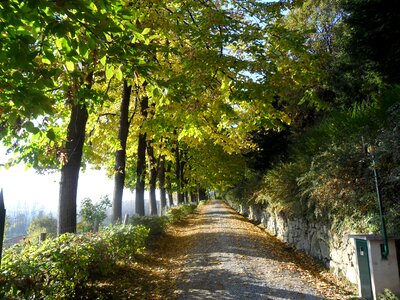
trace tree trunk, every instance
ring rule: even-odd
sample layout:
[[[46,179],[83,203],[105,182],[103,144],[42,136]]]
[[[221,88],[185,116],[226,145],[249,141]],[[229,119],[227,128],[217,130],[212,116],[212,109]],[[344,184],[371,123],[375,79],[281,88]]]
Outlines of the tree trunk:
[[[136,201],[135,199],[136,207],[136,214],[143,216],[145,215],[144,199],[145,185],[145,181],[146,149],[146,133],[139,133],[138,142],[137,165],[136,175],[137,173],[136,194]],[[148,100],[148,96],[142,96],[140,103],[140,110],[144,120],[143,121],[147,118]]]
[[[155,156],[154,158],[154,150],[150,140],[147,145],[147,149],[149,164],[149,191],[150,211],[150,215],[157,215],[156,193],[157,168]]]
[[[67,131],[67,137],[65,153],[61,153],[61,157],[63,164],[61,170],[61,174],[59,198],[59,211],[58,234],[62,234],[67,232],[76,233],[76,219],[77,213],[76,202],[79,173],[81,165],[83,144],[85,139],[85,129],[88,116],[88,112],[86,106],[82,104],[74,104],[72,108],[70,120]]]
[[[199,191],[199,200],[208,200],[207,192],[204,188],[200,188]]]
[[[169,189],[168,188],[168,193],[167,191],[168,197],[168,202],[169,200],[168,204],[169,202],[168,206],[170,207],[174,206],[173,191]]]
[[[172,174],[171,173],[171,162],[168,161],[167,163],[166,170],[166,177],[165,175],[166,183],[166,187],[168,195],[168,206],[170,207],[174,205],[173,196],[172,186],[171,179]]]
[[[182,186],[181,177],[182,179],[181,173],[181,169],[180,152],[178,142],[176,142],[175,152],[176,162],[175,172],[176,172],[177,192],[177,199],[178,205],[183,203],[184,201],[184,195],[182,191]]]
[[[3,191],[4,190],[0,189],[0,265],[1,267],[1,262],[3,245],[3,241],[5,233],[6,212],[6,211],[4,203]]]
[[[159,171],[159,179],[160,199],[160,205],[161,215],[164,211],[166,206],[166,196],[165,177],[165,158],[163,155],[160,160]]]
[[[197,198],[197,193],[192,191],[190,194],[190,202],[194,203],[198,203]]]
[[[182,203],[188,203],[189,201],[188,196],[188,192],[186,191],[184,191],[186,186],[186,182],[184,174],[184,168],[186,163],[183,160],[182,162],[182,158],[184,153],[182,150],[180,157],[181,161],[180,162],[180,186],[182,197]]]
[[[120,107],[120,112],[119,127],[118,138],[120,145],[120,149],[116,151],[115,156],[114,182],[113,205],[113,214],[112,219],[113,223],[115,223],[122,220],[122,202],[125,179],[126,155],[126,146],[129,130],[129,112],[130,98],[132,86],[128,86],[126,79],[123,84],[123,93],[121,102]]]

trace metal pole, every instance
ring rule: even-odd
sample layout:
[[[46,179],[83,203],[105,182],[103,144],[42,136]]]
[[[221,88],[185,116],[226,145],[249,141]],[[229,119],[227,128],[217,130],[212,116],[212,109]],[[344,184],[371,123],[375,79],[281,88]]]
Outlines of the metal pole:
[[[1,188],[0,193],[0,266],[1,264],[2,253],[3,245],[4,234],[5,226],[5,222],[6,212],[4,202],[3,194],[3,190]]]
[[[388,257],[389,253],[388,238],[386,229],[385,214],[381,197],[381,194],[379,184],[379,176],[376,167],[375,158],[373,154],[371,153],[372,160],[373,164],[373,169],[375,184],[377,196],[379,210],[381,222],[381,229],[384,241],[383,248],[381,251],[382,258],[386,259]]]

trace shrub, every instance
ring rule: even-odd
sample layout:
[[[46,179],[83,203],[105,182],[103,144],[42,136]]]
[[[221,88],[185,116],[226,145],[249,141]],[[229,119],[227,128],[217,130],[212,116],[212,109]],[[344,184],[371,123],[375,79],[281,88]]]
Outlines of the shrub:
[[[300,162],[292,163],[281,163],[271,170],[266,174],[258,192],[256,195],[256,203],[268,204],[275,212],[284,213],[288,215],[294,215],[292,214],[301,215],[308,209],[307,204],[303,202],[299,196],[300,192],[297,181],[298,177],[304,172],[304,167]]]
[[[197,207],[197,204],[185,204],[169,208],[165,216],[136,216],[131,219],[130,223],[136,226],[140,225],[143,226],[149,230],[149,234],[153,236],[163,234],[168,224],[170,224],[178,222],[188,215],[194,212]]]
[[[129,258],[136,254],[142,253],[145,249],[146,241],[149,235],[150,231],[149,229],[141,225],[137,226],[129,225],[118,225],[116,226],[111,226],[107,227],[102,231],[100,232],[100,236],[107,241],[110,250],[111,250],[113,259],[118,259]]]
[[[84,232],[89,232],[93,230],[95,226],[95,224],[99,225],[105,220],[107,216],[106,212],[107,208],[111,207],[111,203],[107,195],[101,197],[99,202],[93,204],[92,200],[89,198],[84,198],[81,203],[81,208],[79,214],[81,216],[82,220],[78,226],[79,229]]]
[[[79,290],[84,288],[89,279],[110,274],[115,264],[118,259],[129,259],[132,255],[143,251],[149,230],[142,226],[123,226],[119,225],[107,228],[99,234],[88,234],[82,235],[64,234],[55,239],[47,240],[40,244],[36,242],[29,242],[18,244],[5,251],[0,269],[0,298],[23,299],[58,299],[73,298]]]
[[[267,206],[273,211],[325,222],[336,227],[346,227],[346,229],[376,233],[380,227],[379,215],[372,169],[373,163],[370,155],[365,155],[363,142],[376,145],[375,160],[380,177],[380,184],[383,203],[386,213],[388,234],[395,234],[400,225],[400,211],[397,197],[400,186],[400,99],[400,86],[391,88],[383,98],[375,102],[355,104],[352,109],[340,110],[330,113],[313,126],[291,136],[287,159],[269,169],[260,181],[255,174],[246,174],[246,180],[226,194],[226,198],[245,204],[257,203]]]
[[[130,221],[132,225],[142,225],[150,230],[150,235],[159,235],[164,233],[165,231],[166,226],[168,222],[168,218],[165,216],[135,216]]]
[[[40,234],[43,233],[47,233],[47,237],[55,237],[57,234],[57,219],[55,218],[51,215],[45,216],[47,215],[41,215],[32,220],[31,224],[29,226],[27,234],[27,238],[32,239],[37,239]]]
[[[180,221],[185,217],[188,215],[193,213],[196,209],[197,205],[193,204],[184,204],[174,207],[172,207],[167,211],[166,216],[168,218],[168,222],[171,223],[175,223]]]
[[[391,290],[387,289],[385,289],[383,294],[379,294],[378,297],[379,300],[399,300],[399,299]]]

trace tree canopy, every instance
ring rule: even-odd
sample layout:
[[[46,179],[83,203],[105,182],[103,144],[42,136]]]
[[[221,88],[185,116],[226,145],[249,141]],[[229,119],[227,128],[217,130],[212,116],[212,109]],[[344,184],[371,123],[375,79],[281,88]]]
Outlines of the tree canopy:
[[[120,219],[123,187],[136,188],[138,213],[144,214],[143,193],[146,186],[150,189],[151,213],[157,213],[154,190],[157,186],[163,191],[161,195],[176,193],[179,201],[200,190],[225,190],[243,181],[247,168],[255,165],[254,158],[263,159],[261,153],[268,156],[260,170],[273,168],[277,160],[286,157],[290,133],[295,136],[339,107],[350,107],[355,102],[378,99],[384,87],[383,80],[393,84],[398,81],[396,70],[396,13],[388,11],[387,0],[375,10],[376,1],[336,0],[267,2],[263,1],[179,1],[148,1],[132,2],[123,0],[57,1],[12,0],[0,3],[0,129],[1,141],[15,156],[10,163],[25,163],[41,172],[52,170],[61,170],[59,233],[76,230],[76,193],[80,169],[87,164],[106,169],[115,179],[113,206],[114,220]],[[389,47],[376,47],[376,41],[384,43]]]

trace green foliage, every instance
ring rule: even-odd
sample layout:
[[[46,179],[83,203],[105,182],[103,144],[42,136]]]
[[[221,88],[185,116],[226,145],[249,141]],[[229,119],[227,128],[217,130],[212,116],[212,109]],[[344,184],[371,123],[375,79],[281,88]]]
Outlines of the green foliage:
[[[298,176],[304,172],[304,165],[300,162],[291,162],[287,163],[282,163],[278,165],[271,170],[267,172],[259,189],[256,194],[255,203],[268,204],[275,211],[289,215],[297,214],[298,215],[305,215],[308,209],[307,204],[299,195],[300,191],[297,182]]]
[[[168,223],[168,218],[165,216],[135,216],[131,219],[130,223],[133,225],[142,225],[150,230],[150,235],[159,235],[164,233],[167,225]]]
[[[112,250],[111,257],[115,260],[132,257],[135,254],[141,253],[144,249],[146,240],[149,236],[150,230],[141,225],[136,226],[132,225],[119,225],[115,226],[110,226],[100,232],[100,237],[106,240],[109,244],[110,250]]]
[[[89,234],[84,235],[64,234],[55,239],[50,239],[40,244],[36,242],[30,242],[18,244],[5,251],[0,269],[0,297],[10,299],[61,299],[72,298],[83,289],[90,279],[111,274],[118,259],[128,259],[133,255],[143,251],[149,230],[141,226],[130,226],[115,226],[107,228],[97,235]]]
[[[80,230],[84,232],[92,231],[97,223],[99,226],[107,217],[107,213],[106,215],[107,208],[111,207],[111,202],[106,194],[105,196],[102,196],[99,202],[94,204],[90,198],[86,198],[82,200],[81,204],[81,208],[79,214],[82,219],[81,223],[78,225]]]
[[[198,205],[192,204],[185,204],[169,208],[165,216],[136,216],[131,219],[130,223],[135,226],[141,225],[148,229],[149,229],[150,235],[156,236],[164,233],[168,224],[172,224],[180,221],[184,218],[190,214],[194,213]]]
[[[399,300],[399,299],[391,290],[387,289],[385,289],[383,293],[378,295],[378,299],[381,300]]]
[[[247,203],[251,204],[255,202],[255,193],[260,187],[261,179],[261,175],[250,171],[247,171],[242,181],[234,187],[224,192],[222,196],[226,199],[230,201],[242,203]]]
[[[5,220],[4,236],[4,239],[6,239],[6,234],[9,229],[11,225],[10,218],[8,215],[6,215]]]
[[[370,61],[374,62],[377,69],[382,72],[390,83],[400,83],[400,61],[398,53],[399,45],[399,36],[398,29],[400,25],[400,21],[398,17],[400,11],[399,7],[390,1],[380,0],[367,0],[363,1],[357,0],[343,0],[342,5],[347,14],[346,22],[351,29],[347,47],[354,60],[359,61]]]
[[[28,229],[27,236],[28,239],[37,239],[40,234],[43,233],[47,233],[47,237],[52,238],[50,237],[55,237],[57,234],[57,219],[56,219],[51,215],[45,216],[47,215],[43,215],[37,217],[33,219]]]
[[[386,213],[388,232],[395,234],[400,225],[399,205],[396,196],[399,188],[400,136],[398,126],[400,119],[400,100],[398,91],[399,87],[392,87],[379,102],[355,104],[351,109],[340,110],[327,116],[316,125],[297,135],[292,136],[288,160],[284,161],[268,170],[261,181],[255,176],[247,176],[247,180],[230,192],[228,196],[238,199],[243,203],[254,202],[268,206],[273,211],[312,220],[320,220],[342,228],[346,226],[354,230],[375,233],[380,230],[375,187],[373,179],[371,155],[365,155],[363,143],[375,144],[375,159],[380,177],[380,185]]]
[[[166,216],[167,217],[169,222],[171,223],[175,223],[180,221],[185,217],[190,214],[194,213],[197,207],[197,205],[193,204],[184,204],[174,207],[172,207],[167,211]]]

